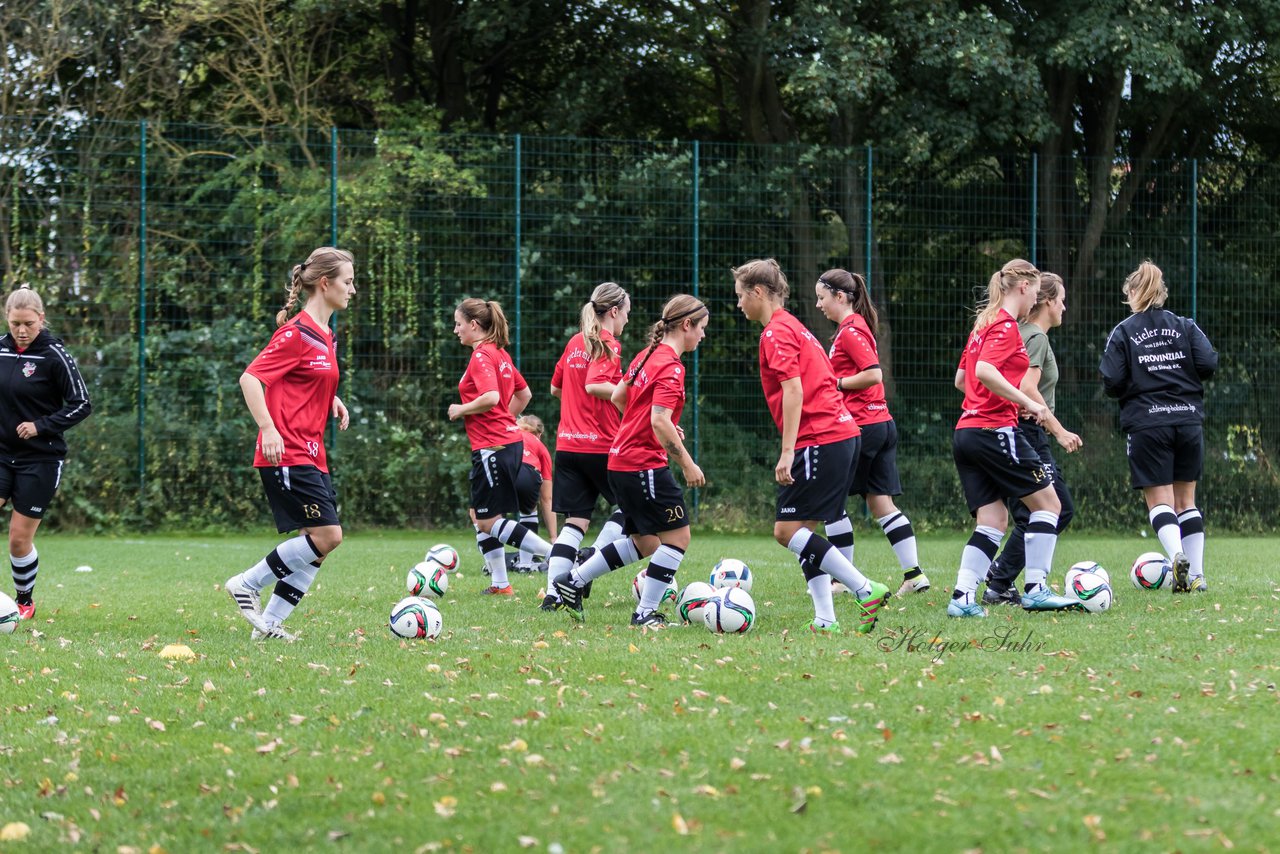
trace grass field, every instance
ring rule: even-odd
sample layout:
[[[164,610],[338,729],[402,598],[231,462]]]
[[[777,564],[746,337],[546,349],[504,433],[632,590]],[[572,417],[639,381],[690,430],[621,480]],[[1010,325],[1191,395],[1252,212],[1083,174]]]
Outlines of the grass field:
[[[0,824],[26,823],[26,842],[0,842],[0,851],[285,851],[303,849],[370,851],[950,851],[1081,850],[1101,843],[1125,851],[1277,850],[1280,846],[1280,584],[1274,539],[1209,538],[1210,593],[1193,597],[1136,591],[1126,579],[1129,562],[1154,541],[1068,534],[1058,549],[1056,578],[1074,561],[1091,558],[1110,568],[1118,602],[1107,614],[1032,615],[1001,608],[985,621],[950,621],[943,614],[964,536],[925,537],[920,551],[935,587],[925,595],[892,603],[871,636],[814,637],[804,630],[812,610],[797,564],[768,538],[696,535],[678,581],[701,580],[718,556],[741,556],[754,570],[759,623],[750,635],[719,639],[698,626],[644,634],[629,627],[631,572],[597,581],[585,627],[536,609],[543,575],[515,576],[516,600],[480,597],[479,559],[465,534],[353,534],[333,557],[288,625],[302,636],[294,645],[255,643],[219,585],[274,545],[271,537],[113,539],[52,534],[42,538],[37,619],[0,640],[4,674]],[[465,561],[442,605],[446,632],[437,642],[401,642],[386,631],[387,611],[402,596],[405,571],[440,539],[457,545]],[[882,536],[860,529],[858,564],[896,590],[899,573]],[[167,643],[187,643],[197,658],[183,662],[159,657]],[[837,597],[837,612],[852,626],[851,599]]]

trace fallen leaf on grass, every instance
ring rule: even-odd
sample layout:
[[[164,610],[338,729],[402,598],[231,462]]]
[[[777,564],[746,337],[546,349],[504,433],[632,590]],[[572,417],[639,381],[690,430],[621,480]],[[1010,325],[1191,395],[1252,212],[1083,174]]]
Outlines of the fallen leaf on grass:
[[[447,818],[451,817],[456,813],[457,799],[451,796],[446,796],[434,803],[434,810],[436,814],[443,818]]]
[[[689,831],[688,825],[684,818],[679,813],[675,813],[672,818],[672,828],[677,834],[683,836],[688,835]]]
[[[263,754],[273,753],[282,743],[282,741],[278,739],[274,739],[264,744],[263,744],[256,748],[256,752]]]
[[[880,764],[901,764],[903,760],[896,753],[889,753],[876,760]]]
[[[184,644],[168,644],[159,652],[160,658],[187,661],[193,660],[197,657],[191,648]]]
[[[518,845],[522,848],[530,848],[538,845],[538,839],[534,837],[522,835],[517,836]]]
[[[30,834],[31,828],[25,822],[12,822],[5,825],[0,831],[0,841],[22,842],[26,840]]]

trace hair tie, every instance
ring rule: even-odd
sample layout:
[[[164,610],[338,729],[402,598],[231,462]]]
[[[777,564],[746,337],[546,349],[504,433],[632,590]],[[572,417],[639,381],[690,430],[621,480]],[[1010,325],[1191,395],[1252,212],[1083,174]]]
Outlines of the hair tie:
[[[692,309],[672,317],[668,318],[660,318],[663,324],[668,326],[676,322],[692,315],[704,309],[706,305],[700,305]]]

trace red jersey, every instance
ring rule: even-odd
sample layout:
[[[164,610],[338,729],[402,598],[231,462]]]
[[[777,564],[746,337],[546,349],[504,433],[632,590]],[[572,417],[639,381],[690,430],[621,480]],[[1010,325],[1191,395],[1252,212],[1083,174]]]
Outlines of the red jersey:
[[[485,413],[464,416],[464,423],[472,450],[509,444],[518,440],[515,418],[509,411],[509,404],[515,392],[528,386],[526,381],[514,365],[508,353],[490,342],[484,342],[475,348],[459,385],[461,403],[466,404],[491,391],[498,391],[499,402]]]
[[[854,311],[839,324],[828,354],[836,378],[848,377],[869,369],[879,367],[877,343],[874,335],[863,317]],[[893,420],[886,403],[883,383],[877,383],[864,389],[842,391],[845,405],[859,427]]]
[[[995,321],[981,330],[971,333],[959,366],[965,371],[965,393],[962,413],[956,429],[971,427],[1011,427],[1017,425],[1019,405],[990,391],[976,377],[976,366],[979,361],[985,361],[995,366],[1003,377],[1017,389],[1029,367],[1029,358],[1016,320],[1002,308]]]
[[[845,406],[842,393],[837,389],[831,364],[819,341],[788,311],[781,309],[775,312],[761,334],[759,348],[759,358],[761,382],[769,409],[779,431],[783,429],[782,380],[800,377],[803,389],[803,400],[795,450],[821,444],[830,444],[860,435],[860,430]]]
[[[323,435],[339,382],[335,338],[331,330],[320,325],[304,311],[277,329],[267,347],[258,354],[245,371],[264,384],[267,409],[284,443],[284,451],[279,466],[311,465],[328,473]],[[273,467],[262,454],[260,431],[255,448],[254,467]]]
[[[530,466],[537,470],[545,482],[552,477],[552,460],[549,452],[541,441],[536,435],[524,430],[520,430],[523,443],[523,452],[522,463]]]
[[[638,374],[633,385],[629,386],[627,400],[620,427],[609,453],[608,470],[624,472],[642,471],[668,465],[668,456],[654,432],[650,423],[652,406],[660,406],[670,409],[672,423],[677,425],[685,403],[684,368],[679,356],[671,346],[659,344]],[[632,369],[643,359],[648,351],[646,347],[631,362]]]
[[[610,401],[595,397],[586,392],[586,385],[601,383],[619,383],[622,377],[620,352],[621,344],[608,330],[602,329],[599,336],[610,353],[594,361],[588,361],[588,351],[582,332],[570,339],[554,369],[552,385],[561,389],[561,409],[556,440],[556,450],[569,452],[607,454],[621,421],[621,415]]]

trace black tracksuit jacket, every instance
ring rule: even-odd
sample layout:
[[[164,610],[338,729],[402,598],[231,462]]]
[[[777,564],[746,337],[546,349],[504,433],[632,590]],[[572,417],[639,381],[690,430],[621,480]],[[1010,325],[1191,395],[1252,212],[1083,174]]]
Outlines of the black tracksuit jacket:
[[[75,361],[59,340],[42,329],[26,350],[18,352],[11,334],[0,335],[0,458],[11,463],[63,460],[66,456],[67,448],[63,432],[86,418],[91,413],[91,404],[86,387]],[[24,440],[17,436],[17,425],[27,421],[33,422],[38,432],[34,438]]]
[[[1121,427],[1127,433],[1154,427],[1203,423],[1203,381],[1213,375],[1218,365],[1218,355],[1207,338],[1194,321],[1162,308],[1154,308],[1132,314],[1113,329],[1108,339],[1099,367],[1107,394],[1120,400]]]

